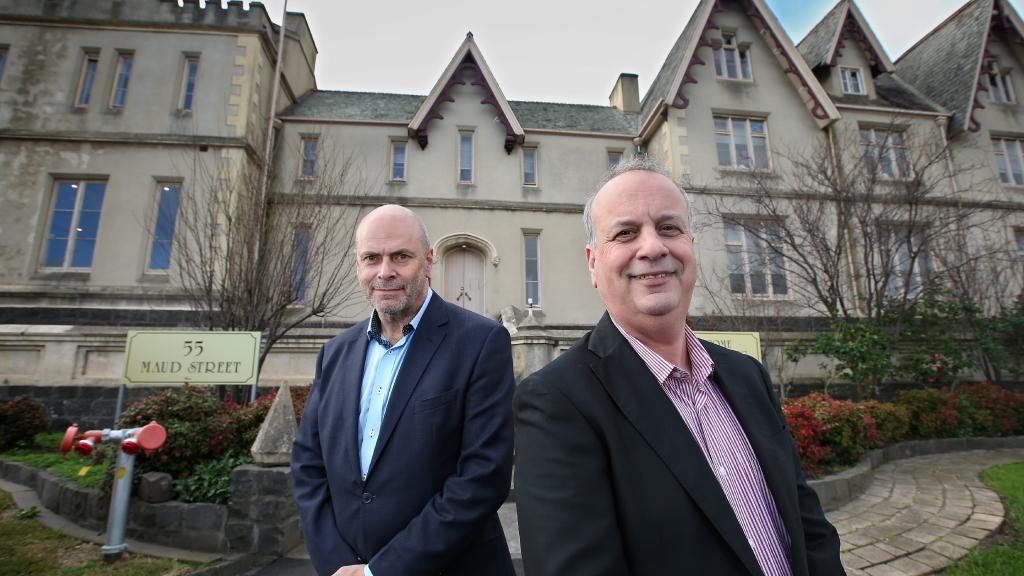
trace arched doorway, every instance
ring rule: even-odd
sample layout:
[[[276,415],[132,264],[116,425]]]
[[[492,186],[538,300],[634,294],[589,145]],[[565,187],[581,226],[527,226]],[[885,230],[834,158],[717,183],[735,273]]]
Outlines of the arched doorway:
[[[455,246],[445,252],[443,261],[444,281],[442,296],[447,301],[479,314],[485,314],[486,274],[485,257],[482,252],[471,246],[465,244]]]

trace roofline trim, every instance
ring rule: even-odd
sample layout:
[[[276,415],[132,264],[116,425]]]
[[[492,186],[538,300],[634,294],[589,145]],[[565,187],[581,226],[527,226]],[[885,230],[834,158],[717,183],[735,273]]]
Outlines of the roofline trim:
[[[869,111],[890,113],[897,112],[915,115],[919,115],[939,117],[950,117],[953,115],[948,112],[935,112],[915,110],[900,108],[888,108],[873,106],[869,106],[850,104],[845,104],[840,102],[836,102],[836,107],[844,109]]]

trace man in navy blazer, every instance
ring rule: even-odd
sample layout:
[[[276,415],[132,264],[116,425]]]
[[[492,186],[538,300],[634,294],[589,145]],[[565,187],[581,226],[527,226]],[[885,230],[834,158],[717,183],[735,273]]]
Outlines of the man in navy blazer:
[[[497,513],[510,488],[513,445],[511,406],[514,385],[509,334],[500,324],[443,301],[429,286],[433,255],[423,223],[410,209],[388,204],[370,212],[357,228],[355,249],[359,281],[374,309],[370,318],[326,342],[318,356],[315,376],[292,453],[294,489],[309,553],[319,576],[513,575],[512,562]]]
[[[734,576],[838,576],[845,573],[839,559],[839,539],[801,473],[799,459],[764,368],[752,358],[697,339],[685,324],[697,274],[689,201],[663,168],[642,158],[619,165],[584,209],[588,240],[585,251],[592,281],[608,311],[594,330],[564,354],[522,382],[516,396],[516,490],[524,569],[527,576],[653,576],[688,574]]]

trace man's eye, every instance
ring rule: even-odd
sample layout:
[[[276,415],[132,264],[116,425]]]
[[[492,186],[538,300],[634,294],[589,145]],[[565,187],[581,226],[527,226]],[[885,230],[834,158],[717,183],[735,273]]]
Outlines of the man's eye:
[[[666,224],[659,227],[659,232],[663,235],[677,235],[682,234],[682,230],[677,226],[673,224]]]
[[[626,240],[631,238],[636,235],[634,230],[619,230],[613,237],[614,239],[619,240]]]
[[[394,256],[394,260],[400,262],[401,262],[405,261],[409,259],[409,255],[407,254],[398,254]]]
[[[375,255],[368,255],[363,257],[363,261],[369,263],[373,263],[377,261],[378,259],[379,258]]]

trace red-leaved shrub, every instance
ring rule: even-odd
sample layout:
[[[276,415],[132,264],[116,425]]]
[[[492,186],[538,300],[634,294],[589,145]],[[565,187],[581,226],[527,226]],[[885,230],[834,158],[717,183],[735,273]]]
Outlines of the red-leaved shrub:
[[[6,402],[0,401],[0,450],[5,450],[20,445],[27,445],[32,443],[36,434],[46,431],[48,424],[45,408],[38,402],[28,396],[20,396]]]
[[[789,430],[793,438],[800,458],[803,471],[806,476],[813,477],[821,473],[821,461],[830,455],[830,449],[821,444],[825,432],[824,428],[816,419],[813,411],[805,406],[787,403],[782,408]]]
[[[903,390],[897,394],[895,403],[907,408],[910,413],[910,437],[917,439],[942,438],[955,436],[957,429],[957,413],[951,404],[947,393],[934,389]]]
[[[821,459],[822,466],[829,467],[849,466],[856,463],[868,449],[875,446],[878,439],[878,434],[874,419],[867,410],[862,409],[852,401],[835,399],[823,393],[815,393],[790,401],[791,405],[808,409],[812,413],[815,420],[824,430],[821,439],[821,445],[829,451]]]
[[[962,436],[997,436],[1012,435],[1024,430],[1021,420],[1022,410],[1024,410],[1024,398],[991,383],[979,383],[957,387],[952,396],[952,403],[958,415],[958,434]]]

